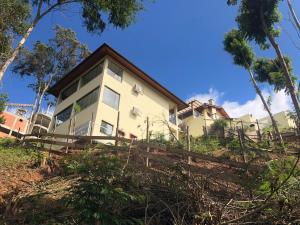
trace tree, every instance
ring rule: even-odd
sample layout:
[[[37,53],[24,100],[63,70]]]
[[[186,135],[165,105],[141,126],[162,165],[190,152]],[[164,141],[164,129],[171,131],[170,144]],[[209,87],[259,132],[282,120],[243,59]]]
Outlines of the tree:
[[[22,37],[19,41],[16,47],[6,59],[0,68],[0,81],[1,81],[8,67],[16,57],[24,45],[30,35],[38,23],[47,15],[56,11],[73,11],[72,6],[80,7],[81,11],[81,17],[83,21],[83,24],[86,28],[88,32],[101,34],[109,23],[116,27],[124,29],[130,25],[133,21],[137,12],[143,9],[142,0],[67,0],[30,0],[32,1],[24,0],[13,0],[16,1],[22,1],[26,8],[31,6],[35,14],[30,17],[28,26]]]
[[[5,110],[5,106],[8,100],[8,98],[7,94],[2,93],[1,95],[0,93],[0,114]],[[1,115],[0,118],[0,124],[4,124],[5,123],[5,119],[4,116]]]
[[[298,97],[298,92],[293,82],[292,75],[290,74],[288,66],[280,47],[276,40],[276,38],[280,35],[280,31],[274,27],[279,21],[280,23],[281,15],[279,9],[279,2],[282,0],[240,0],[240,4],[238,14],[236,20],[238,24],[240,32],[242,32],[246,39],[250,41],[255,41],[262,49],[266,49],[270,47],[270,43],[274,49],[276,53],[282,69],[284,77],[286,81],[286,86],[290,95],[292,99],[293,104],[298,117],[300,120],[300,105]],[[229,5],[237,4],[237,0],[229,0],[228,3]]]
[[[86,45],[81,44],[76,37],[76,35],[72,30],[63,28],[59,26],[54,27],[55,33],[55,37],[49,40],[49,44],[42,43],[41,41],[37,41],[34,45],[32,50],[23,49],[16,59],[13,66],[13,72],[20,75],[22,77],[29,76],[34,78],[34,82],[28,86],[36,93],[34,112],[32,117],[31,124],[34,124],[36,120],[37,114],[40,110],[40,106],[48,88],[56,81],[60,79],[64,75],[73,69],[76,65],[90,54]]]
[[[233,56],[234,65],[235,64],[243,67],[248,71],[250,79],[253,85],[263,104],[265,109],[268,113],[272,122],[272,124],[276,133],[276,135],[279,140],[281,145],[283,146],[283,141],[276,122],[270,109],[269,106],[262,93],[254,78],[253,72],[252,68],[255,60],[255,56],[253,51],[249,45],[245,37],[239,30],[233,29],[233,30],[226,34],[225,36],[224,43],[224,47],[227,52]]]
[[[288,5],[290,12],[292,15],[293,20],[294,24],[299,31],[300,33],[300,22],[297,16],[295,11],[294,10],[294,9],[290,0],[287,0]]]
[[[274,59],[274,60],[266,58],[259,58],[254,64],[254,65],[253,69],[255,73],[255,78],[257,81],[262,83],[265,82],[269,84],[274,86],[274,90],[277,92],[281,90],[285,90],[288,94],[289,93],[289,89],[287,87],[286,80],[283,73],[284,73],[279,60],[278,58]],[[291,63],[291,59],[288,57],[284,57],[286,63],[288,67],[289,72],[292,76],[293,83],[295,83],[297,79],[297,78],[293,73],[293,71]]]
[[[24,34],[27,27],[27,20],[30,16],[30,9],[28,4],[26,4],[27,0],[2,0],[0,4],[0,67],[2,66],[12,52],[12,44],[15,39]]]

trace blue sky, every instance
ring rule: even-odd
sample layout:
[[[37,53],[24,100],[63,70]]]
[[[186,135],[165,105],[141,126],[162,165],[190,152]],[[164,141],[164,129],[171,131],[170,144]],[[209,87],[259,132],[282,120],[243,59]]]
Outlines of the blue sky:
[[[186,1],[180,0],[156,0],[155,3],[146,3],[146,9],[137,16],[135,24],[124,30],[120,30],[110,27],[100,36],[87,33],[79,17],[75,12],[79,9],[73,8],[74,13],[55,13],[44,19],[37,27],[26,44],[28,48],[37,40],[47,41],[54,34],[48,30],[58,24],[75,30],[80,41],[87,44],[92,51],[105,42],[118,51],[178,96],[184,100],[195,98],[205,101],[210,97],[214,97],[220,105],[224,106],[234,117],[248,112],[256,114],[259,118],[264,115],[254,90],[249,84],[247,73],[242,69],[232,64],[232,59],[223,49],[222,41],[225,33],[236,26],[234,19],[237,12],[237,7],[228,7],[225,0],[214,0],[208,1],[190,0]],[[288,19],[288,11],[285,2],[280,6],[283,14],[283,21],[279,25],[282,29],[282,35],[279,40],[283,52],[292,56],[295,73],[300,75],[300,50],[295,47],[291,39],[300,46],[300,38],[296,34]],[[6,72],[1,92],[2,91],[9,93],[10,102],[27,103],[32,103],[35,95],[27,87],[28,80],[17,78],[19,76]],[[270,87],[262,86],[266,96],[273,95],[273,110],[278,111],[286,109],[290,103],[283,93],[273,94]],[[273,50],[262,52],[256,48],[257,56],[274,56]],[[300,2],[295,0],[293,2],[300,16]],[[259,109],[259,113],[255,112]]]

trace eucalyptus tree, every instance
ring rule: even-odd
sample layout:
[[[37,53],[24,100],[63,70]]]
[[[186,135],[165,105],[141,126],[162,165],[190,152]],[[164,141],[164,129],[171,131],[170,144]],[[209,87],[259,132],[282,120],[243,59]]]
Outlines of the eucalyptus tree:
[[[1,81],[8,67],[14,60],[36,26],[43,18],[52,13],[59,11],[63,13],[70,13],[74,12],[74,7],[76,12],[79,11],[84,26],[88,32],[93,33],[101,34],[105,29],[110,24],[118,28],[124,29],[134,22],[135,16],[137,12],[143,9],[143,0],[71,0],[14,0],[12,1],[23,2],[24,7],[32,9],[30,16],[27,20],[28,25],[26,31],[23,32],[23,36],[18,42],[16,46],[6,59],[2,65],[0,65],[0,79]],[[17,15],[19,9],[15,9]],[[11,14],[15,16],[15,13]],[[6,1],[10,0],[3,0]]]
[[[293,22],[295,26],[298,30],[299,33],[300,31],[300,22],[297,16],[292,4],[290,0],[287,0],[288,6],[293,19]]]
[[[41,106],[42,101],[45,96],[47,90],[52,84],[74,68],[77,64],[89,55],[90,53],[86,45],[80,43],[77,38],[74,31],[58,26],[54,27],[55,33],[55,37],[49,40],[47,44],[40,41],[35,42],[32,50],[26,49],[22,49],[13,64],[13,72],[23,77],[32,77],[33,82],[28,85],[36,93],[34,111],[31,122],[34,123]]]
[[[283,90],[287,93],[290,91],[287,87],[286,80],[284,76],[284,72],[281,66],[280,62],[278,58],[273,59],[265,58],[261,58],[256,60],[254,64],[253,68],[255,75],[255,79],[259,82],[263,83],[267,83],[272,86],[274,87],[274,91],[277,92]],[[297,79],[293,72],[291,59],[285,55],[284,59],[287,65],[289,73],[291,74],[292,80],[294,84],[296,83]]]
[[[300,119],[300,105],[298,97],[298,91],[293,81],[292,75],[289,70],[287,63],[279,45],[276,39],[280,34],[280,31],[274,26],[280,22],[281,18],[281,14],[279,10],[279,4],[281,0],[228,0],[228,4],[232,5],[240,2],[239,10],[236,19],[240,32],[244,35],[247,40],[251,41],[255,41],[262,49],[266,49],[270,47],[270,44],[274,48],[279,62],[281,66],[285,81],[286,88],[287,88],[290,95],[296,112],[299,119]]]
[[[255,55],[249,44],[245,38],[245,36],[238,30],[234,29],[225,35],[224,44],[224,48],[228,53],[232,55],[234,63],[235,64],[240,66],[244,68],[248,71],[250,79],[256,92],[259,96],[263,104],[265,109],[268,113],[272,122],[272,125],[275,131],[277,137],[281,145],[283,146],[283,140],[279,131],[276,120],[275,120],[268,104],[264,97],[262,92],[259,87],[254,77],[253,71],[252,68],[255,61]]]
[[[28,4],[26,4],[27,0],[1,0],[0,5],[0,68],[9,57],[13,50],[12,45],[15,39],[23,35],[27,28],[27,21],[30,16],[30,8]]]

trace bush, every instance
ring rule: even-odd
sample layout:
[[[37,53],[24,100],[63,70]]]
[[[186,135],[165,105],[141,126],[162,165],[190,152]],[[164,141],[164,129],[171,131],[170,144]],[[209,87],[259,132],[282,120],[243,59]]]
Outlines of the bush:
[[[80,173],[85,175],[78,185],[72,188],[67,200],[77,214],[77,221],[81,224],[95,224],[96,221],[99,221],[101,225],[128,224],[141,224],[143,218],[137,216],[133,213],[135,205],[140,205],[144,200],[143,194],[140,196],[137,185],[131,177],[122,177],[122,167],[120,162],[116,157],[97,156],[93,156],[90,154],[86,154],[81,158],[77,158],[68,161],[66,169],[68,173]]]
[[[203,136],[204,137],[192,138],[191,141],[191,149],[196,152],[205,153],[207,153],[220,149],[221,145],[220,141],[219,139],[215,137]]]

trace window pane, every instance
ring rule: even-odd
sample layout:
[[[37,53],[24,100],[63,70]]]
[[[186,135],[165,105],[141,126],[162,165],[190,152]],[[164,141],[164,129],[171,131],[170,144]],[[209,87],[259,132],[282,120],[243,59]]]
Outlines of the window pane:
[[[118,110],[119,109],[119,105],[120,95],[112,90],[106,87],[104,87],[103,102],[108,105]]]
[[[110,124],[104,121],[101,122],[100,132],[107,135],[112,135],[113,131],[113,125]]]
[[[66,89],[63,91],[62,92],[61,96],[61,100],[64,100],[70,96],[77,91],[78,83],[78,81],[77,81],[74,83]]]
[[[72,111],[72,105],[69,106],[69,107],[59,113],[55,116],[56,118],[56,125],[60,125],[61,124],[70,118]]]
[[[108,67],[108,74],[115,78],[116,79],[120,81],[122,81],[123,71],[120,67],[115,64],[116,63],[109,62]]]
[[[86,95],[80,99],[76,102],[79,107],[80,107],[80,111],[84,110],[86,108],[94,103],[98,100],[99,90],[99,88],[96,88],[96,89]]]
[[[102,73],[103,67],[103,63],[100,64],[96,66],[81,78],[81,87],[88,83],[95,78],[100,74]]]

